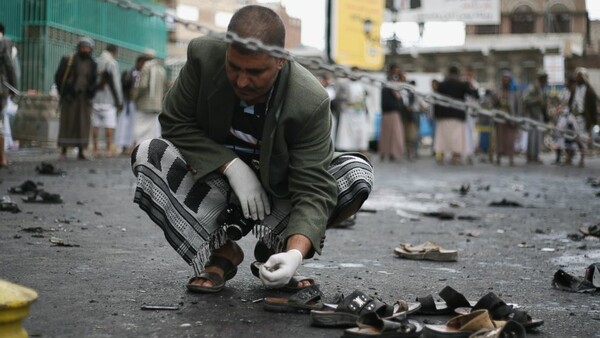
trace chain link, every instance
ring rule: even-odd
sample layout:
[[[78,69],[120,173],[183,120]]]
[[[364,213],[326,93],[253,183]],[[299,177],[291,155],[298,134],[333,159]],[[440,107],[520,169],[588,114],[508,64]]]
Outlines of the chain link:
[[[436,93],[425,94],[417,91],[415,87],[405,83],[384,81],[364,73],[355,72],[345,66],[327,63],[319,59],[291,54],[282,47],[266,45],[256,38],[243,38],[232,32],[222,33],[197,23],[181,19],[172,14],[159,12],[143,5],[133,3],[129,0],[99,0],[113,4],[125,9],[136,11],[143,15],[157,17],[169,22],[173,22],[182,25],[192,31],[196,31],[202,34],[214,36],[229,42],[238,43],[251,50],[264,52],[274,57],[296,61],[308,68],[314,70],[325,70],[337,77],[347,78],[371,84],[382,88],[386,87],[396,90],[407,90],[431,105],[437,105],[466,111],[473,116],[482,116],[490,118],[496,123],[510,123],[527,130],[534,127],[541,131],[553,131],[565,138],[571,140],[579,140],[583,142],[588,142],[590,138],[584,135],[579,135],[573,131],[559,128],[555,126],[525,117],[512,116],[505,112],[494,109],[485,109],[476,103],[462,101]],[[592,144],[596,146],[600,146],[597,142]]]

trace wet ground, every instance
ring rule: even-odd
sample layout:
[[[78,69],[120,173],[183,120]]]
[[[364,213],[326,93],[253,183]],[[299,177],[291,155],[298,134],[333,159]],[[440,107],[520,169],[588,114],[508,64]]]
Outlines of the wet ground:
[[[473,301],[492,291],[508,302],[517,304],[546,323],[531,337],[600,337],[600,296],[555,290],[551,284],[553,274],[560,268],[579,276],[589,264],[600,261],[600,241],[589,237],[578,240],[568,239],[583,225],[599,223],[600,189],[593,188],[585,181],[589,177],[600,175],[600,158],[593,158],[585,169],[547,165],[525,165],[521,159],[513,168],[480,163],[470,166],[438,166],[428,157],[412,163],[382,163],[375,157],[376,186],[353,228],[329,230],[323,255],[305,262],[300,272],[317,278],[326,298],[359,289],[389,302],[399,299],[412,301],[418,296],[435,295],[448,284]],[[56,153],[27,150],[11,155],[14,162],[9,170],[0,169],[0,195],[7,195],[20,206],[21,213],[0,213],[0,277],[36,289],[40,295],[24,325],[32,337],[334,337],[342,335],[342,329],[322,329],[309,326],[309,316],[301,314],[276,314],[264,311],[260,298],[274,293],[265,290],[250,271],[254,238],[244,238],[240,243],[247,253],[238,273],[223,292],[213,295],[199,295],[186,292],[184,285],[193,272],[169,246],[158,227],[131,201],[135,181],[126,158],[97,159],[86,163],[72,159],[58,162]],[[428,240],[434,241],[446,248],[459,250],[458,262],[412,261],[396,258],[392,250],[401,243],[418,244]],[[46,191],[63,195],[64,204],[25,204],[19,195],[8,194],[7,189],[28,179],[41,184]],[[43,159],[66,171],[65,176],[41,176],[34,169]],[[423,216],[424,212],[451,212],[455,218],[448,220]],[[177,310],[141,310],[142,305],[175,305]],[[490,207],[489,203],[503,200],[520,203],[521,207]],[[450,317],[418,316],[421,321],[442,323]]]

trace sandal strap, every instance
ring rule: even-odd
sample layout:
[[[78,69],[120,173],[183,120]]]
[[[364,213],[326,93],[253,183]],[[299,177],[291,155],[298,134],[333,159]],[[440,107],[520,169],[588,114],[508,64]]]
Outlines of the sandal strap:
[[[488,310],[492,319],[497,320],[504,320],[516,310],[512,306],[508,305],[492,291],[484,296],[477,302],[473,308],[473,310],[484,309]]]
[[[421,304],[420,311],[437,311],[439,310],[436,305],[436,303],[432,295],[430,293],[429,295],[422,297],[417,297],[415,300]]]
[[[305,305],[313,301],[317,301],[321,299],[322,295],[321,291],[317,285],[312,285],[303,288],[288,298],[288,303],[291,303],[299,305]]]
[[[416,326],[411,323],[405,318],[399,318],[392,320],[382,319],[380,316],[373,312],[369,312],[362,315],[358,318],[357,322],[358,328],[374,328],[381,334],[384,332],[411,333],[415,333],[417,330]]]
[[[203,271],[205,272],[201,272],[198,276],[191,278],[188,284],[190,284],[194,281],[198,279],[204,279],[212,282],[213,283],[213,287],[211,288],[218,288],[222,286],[225,282],[223,278],[218,274],[213,272],[209,272]]]
[[[377,313],[382,316],[389,316],[393,314],[393,306],[390,306],[379,300],[371,297],[359,290],[355,290],[339,304],[336,310],[338,312],[343,312],[361,315],[372,312]]]
[[[445,286],[439,293],[440,297],[446,302],[448,308],[453,310],[460,307],[471,307],[471,303],[467,300],[465,296],[449,286]]]

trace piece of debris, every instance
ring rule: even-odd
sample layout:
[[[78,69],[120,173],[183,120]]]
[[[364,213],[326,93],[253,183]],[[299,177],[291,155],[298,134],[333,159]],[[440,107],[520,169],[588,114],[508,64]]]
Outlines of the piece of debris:
[[[75,244],[73,244],[65,243],[63,239],[56,237],[52,236],[50,239],[50,242],[54,244],[54,246],[68,247],[80,247],[79,245]]]
[[[468,183],[466,184],[461,185],[460,190],[459,189],[460,194],[464,196],[465,195],[470,191],[470,184]]]
[[[3,196],[1,200],[0,201],[0,211],[5,212],[18,213],[21,211],[17,204],[13,202],[12,201],[9,196]]]
[[[470,221],[474,221],[482,219],[478,216],[472,215],[458,215],[457,218],[459,220]]]
[[[522,205],[520,203],[513,201],[505,199],[500,200],[502,201],[494,201],[489,203],[489,206],[498,207],[522,207]]]
[[[541,251],[544,252],[554,252],[557,250],[554,248],[544,247],[546,248],[541,248]]]
[[[573,241],[579,241],[583,240],[585,236],[583,234],[577,233],[569,233],[571,234],[567,234],[567,238]]]
[[[462,208],[466,207],[466,203],[459,201],[451,201],[450,203],[449,201],[449,206],[455,208]]]
[[[179,306],[175,304],[169,305],[156,305],[148,304],[144,304],[141,306],[141,310],[178,310],[179,308]]]
[[[517,245],[517,246],[521,248],[534,248],[535,246],[536,245],[529,244],[526,242],[522,242]]]
[[[452,220],[455,218],[455,214],[451,212],[443,211],[437,211],[435,212],[426,212],[422,213],[423,216],[432,217],[439,218],[437,219],[444,220]]]

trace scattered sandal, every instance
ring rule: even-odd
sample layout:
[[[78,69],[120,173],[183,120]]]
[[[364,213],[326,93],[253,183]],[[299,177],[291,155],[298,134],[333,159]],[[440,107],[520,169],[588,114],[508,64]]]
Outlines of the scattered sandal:
[[[197,276],[191,278],[186,286],[186,287],[190,292],[199,293],[215,293],[221,291],[225,286],[226,281],[230,280],[237,274],[238,268],[232,262],[225,258],[220,256],[211,256],[210,260],[206,263],[205,267],[214,266],[221,268],[224,272],[224,276],[222,278],[218,273],[204,271]],[[193,284],[191,283],[200,279],[208,280],[212,282],[213,286],[210,287]]]
[[[312,310],[319,310],[323,308],[324,304],[322,301],[322,293],[317,285],[311,285],[302,289],[288,298],[270,297],[264,297],[264,306],[265,310],[273,312],[289,312],[308,313]]]
[[[444,325],[425,325],[425,336],[431,338],[454,337],[468,338],[471,334],[483,329],[490,330],[503,327],[506,323],[505,321],[496,321],[492,320],[487,310],[477,310],[467,314],[457,316],[451,319]]]
[[[9,193],[16,194],[24,194],[36,192],[38,191],[38,189],[37,184],[30,180],[26,180],[26,181],[21,184],[21,185],[10,187],[8,190]]]
[[[402,300],[397,301],[393,305],[389,305],[379,299],[371,297],[359,290],[355,290],[348,296],[344,298],[337,304],[327,304],[325,310],[314,310],[310,312],[311,323],[313,326],[326,327],[352,327],[356,325],[356,321],[361,316],[368,313],[375,313],[380,317],[384,319],[389,319],[394,317],[413,313],[419,309],[422,304],[416,303],[408,303]]]
[[[45,162],[41,162],[41,164],[35,168],[39,175],[51,175],[56,176],[65,175],[66,173],[65,171],[57,169],[52,164]]]
[[[42,190],[38,190],[32,194],[28,195],[28,197],[21,199],[27,203],[35,203],[56,204],[62,204],[63,200],[60,194],[49,193]]]
[[[423,297],[417,297],[416,301],[422,305],[417,312],[417,314],[426,315],[444,315],[453,314],[456,308],[474,306],[477,302],[467,300],[465,296],[451,287],[446,285],[439,293],[439,294],[443,301],[439,302],[435,301],[432,295],[428,295]]]
[[[472,308],[464,307],[460,307],[455,310],[456,313],[463,314],[468,314],[468,313],[480,310],[487,310],[493,320],[500,321],[505,321],[512,320],[517,322],[523,326],[527,330],[529,330],[543,325],[544,321],[540,319],[534,319],[525,311],[517,309],[512,305],[507,304],[492,291],[481,298]]]
[[[399,257],[408,259],[419,260],[446,261],[457,261],[458,254],[457,250],[449,250],[445,249],[436,243],[435,242],[427,241],[427,242],[414,246],[411,244],[401,244],[401,246],[394,249],[395,254]]]
[[[583,293],[600,291],[600,263],[594,263],[587,267],[584,277],[573,276],[560,268],[554,275],[552,285],[559,290]]]
[[[404,316],[395,317],[392,319],[386,319],[382,318],[375,313],[371,312],[360,316],[356,323],[358,327],[347,329],[343,333],[342,338],[362,337],[376,337],[413,338],[420,337],[423,330],[423,326],[419,321],[412,319],[408,319]]]
[[[587,226],[583,226],[579,228],[579,231],[585,235],[587,236],[591,236],[600,237],[600,224],[595,224],[597,225]]]

